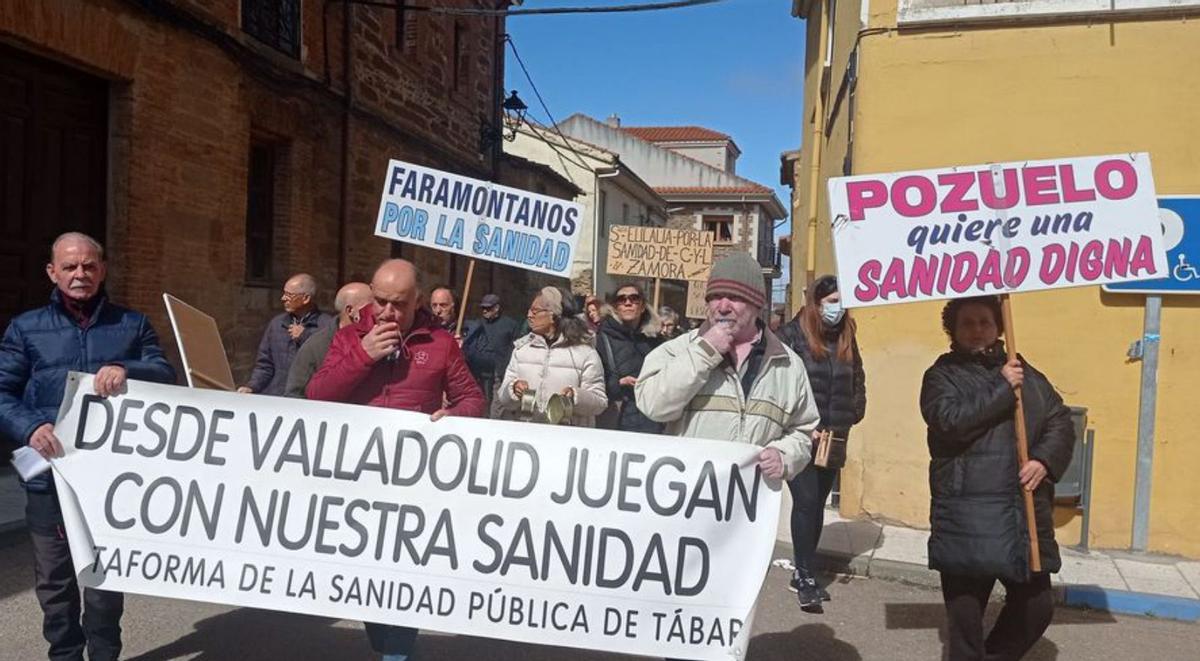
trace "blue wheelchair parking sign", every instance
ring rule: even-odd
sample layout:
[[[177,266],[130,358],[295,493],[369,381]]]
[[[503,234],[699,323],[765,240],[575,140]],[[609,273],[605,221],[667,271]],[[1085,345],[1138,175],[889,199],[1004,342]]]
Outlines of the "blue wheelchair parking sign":
[[[1105,291],[1118,293],[1169,294],[1200,294],[1200,196],[1159,196],[1158,201],[1160,221],[1163,229],[1170,276],[1166,278],[1102,285]]]

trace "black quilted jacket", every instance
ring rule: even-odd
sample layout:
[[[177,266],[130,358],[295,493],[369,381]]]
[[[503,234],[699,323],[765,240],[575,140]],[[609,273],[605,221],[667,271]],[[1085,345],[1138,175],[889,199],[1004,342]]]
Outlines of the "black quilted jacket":
[[[940,356],[924,375],[920,400],[922,414],[928,426],[928,446],[931,458],[929,472],[931,496],[929,567],[945,573],[984,577],[998,577],[1020,582],[1030,580],[1028,535],[1018,474],[1014,420],[1015,394],[1000,372],[1006,358],[1002,343],[984,353],[951,352]],[[1064,473],[1072,457],[1074,433],[1069,411],[1047,378],[1022,360],[1025,376],[1022,390],[1030,457],[1044,464],[1049,474],[1034,493],[1036,520],[1043,572],[1057,572],[1062,564],[1054,536],[1053,513],[1054,482]]]

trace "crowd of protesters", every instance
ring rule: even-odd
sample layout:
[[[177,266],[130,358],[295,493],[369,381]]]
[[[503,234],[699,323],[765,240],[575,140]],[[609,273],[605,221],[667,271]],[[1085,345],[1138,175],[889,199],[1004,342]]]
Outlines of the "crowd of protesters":
[[[854,320],[843,307],[834,276],[817,277],[806,290],[805,304],[790,322],[769,305],[759,266],[747,253],[733,253],[714,263],[706,288],[705,320],[695,328],[670,307],[653,308],[639,283],[624,282],[603,299],[549,286],[534,292],[521,323],[506,314],[496,293],[481,296],[478,316],[460,324],[460,303],[451,287],[427,288],[414,264],[397,258],[380,264],[369,283],[347,282],[335,294],[333,316],[319,310],[315,278],[301,272],[285,281],[280,299],[284,311],[267,323],[250,376],[237,391],[360,404],[444,416],[488,417],[742,442],[760,446],[758,466],[767,478],[786,480],[792,497],[791,530],[795,569],[790,583],[804,612],[821,613],[830,593],[817,582],[814,562],[828,498],[846,461],[851,430],[866,414],[866,378]],[[1042,636],[1054,610],[1049,575],[1061,566],[1053,534],[1053,483],[1070,462],[1073,434],[1068,410],[1047,379],[1021,359],[1004,353],[1002,309],[994,297],[955,300],[944,307],[941,323],[951,347],[924,375],[919,408],[928,426],[932,504],[929,566],[941,572],[948,625],[948,659],[1019,659]],[[94,372],[97,396],[121,393],[127,378],[172,384],[177,380],[145,315],[110,302],[104,288],[106,264],[102,245],[87,235],[68,232],[52,243],[47,273],[54,286],[48,305],[16,317],[5,331],[0,349],[0,435],[16,439],[49,458],[63,453],[53,427],[69,369]],[[122,594],[77,586],[53,482],[45,475],[26,482],[28,528],[33,540],[36,587],[51,659],[117,659],[121,649]],[[412,628],[366,624],[372,648],[387,661],[407,660],[418,632]],[[1043,572],[1031,572],[1018,492],[1033,492]],[[1030,460],[1019,466],[1013,449],[1015,392],[1023,386]],[[983,612],[996,580],[1003,582],[1009,596],[990,634],[983,634]],[[423,369],[407,369],[419,353]]]

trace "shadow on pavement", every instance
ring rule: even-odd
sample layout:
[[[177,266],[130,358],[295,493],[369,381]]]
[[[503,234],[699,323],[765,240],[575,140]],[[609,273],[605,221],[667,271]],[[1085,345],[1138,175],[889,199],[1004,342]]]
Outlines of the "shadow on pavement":
[[[196,661],[291,659],[297,661],[338,658],[366,658],[369,651],[365,634],[361,628],[333,627],[337,620],[246,608],[242,608],[223,613],[197,622],[194,631],[168,644],[131,658],[127,661],[167,661],[195,654]]]
[[[761,634],[752,638],[746,658],[756,661],[794,661],[799,658],[827,661],[861,661],[862,657],[854,646],[837,638],[833,629],[826,624],[807,624],[795,628],[788,632]]]
[[[0,534],[0,599],[28,590],[32,592],[34,585],[33,554],[31,542],[28,533],[23,529]]]

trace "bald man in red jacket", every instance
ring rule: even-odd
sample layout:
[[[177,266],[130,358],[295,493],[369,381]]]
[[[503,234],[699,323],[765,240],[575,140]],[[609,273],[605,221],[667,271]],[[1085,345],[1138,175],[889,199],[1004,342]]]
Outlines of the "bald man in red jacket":
[[[426,413],[435,421],[446,416],[482,417],[486,409],[485,398],[470,371],[456,341],[424,306],[417,269],[410,261],[395,259],[384,262],[377,270],[371,282],[373,303],[363,308],[359,321],[340,329],[336,334],[324,361],[307,386],[306,394],[309,399],[359,404]],[[366,623],[366,630],[373,649],[386,661],[402,661],[407,659],[418,632],[415,628]]]

